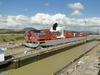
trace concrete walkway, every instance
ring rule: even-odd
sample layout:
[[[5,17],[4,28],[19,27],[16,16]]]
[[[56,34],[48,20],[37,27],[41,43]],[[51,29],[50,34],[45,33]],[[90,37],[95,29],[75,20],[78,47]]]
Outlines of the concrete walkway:
[[[80,65],[78,68],[77,66],[75,70],[73,70],[73,72],[69,75],[97,75],[99,69],[95,67],[95,63],[97,56],[96,58],[97,53],[96,55],[97,51],[94,52],[94,53],[88,56],[87,55],[85,59],[84,57],[84,61],[85,63]]]
[[[86,54],[78,60],[74,62],[73,62],[68,66],[63,69],[58,73],[55,75],[97,75],[97,74],[99,70],[100,69],[95,67],[95,63],[97,63],[96,59],[97,61],[97,58],[98,55],[100,55],[100,45],[96,47],[88,53]],[[100,57],[100,56],[99,56],[99,57]]]

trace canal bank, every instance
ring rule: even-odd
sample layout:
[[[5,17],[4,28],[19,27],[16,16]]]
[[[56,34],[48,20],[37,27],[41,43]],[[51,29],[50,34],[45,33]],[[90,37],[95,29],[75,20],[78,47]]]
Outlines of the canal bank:
[[[37,50],[36,48],[36,50],[26,49],[24,51],[24,47],[23,49],[21,48],[20,50],[20,46],[17,52],[17,50],[8,50],[10,51],[6,50],[8,51],[4,54],[8,55],[4,57],[6,57],[6,61],[5,60],[2,64],[0,64],[2,70],[2,66],[8,65],[6,67],[6,69],[10,69],[10,65],[12,70],[12,66],[13,64],[13,68],[18,68],[22,66],[26,65],[33,62],[47,57],[53,55],[67,50],[71,48],[73,48],[82,44],[86,42],[88,42],[93,41],[95,37],[96,39],[98,36],[99,35],[95,35],[91,37],[91,36],[92,35],[88,36],[86,41],[84,39],[78,40],[80,39],[74,40],[74,39],[70,42],[70,39],[69,41],[69,42],[68,42],[64,44],[59,45],[55,45],[51,47],[41,49]],[[7,63],[6,65],[5,62]],[[14,49],[13,47],[12,49]],[[22,52],[23,51],[25,52]],[[4,67],[3,68],[4,70]]]
[[[34,50],[36,51],[32,50],[26,51],[14,54],[11,53],[14,53],[17,51],[14,52],[12,49],[13,52],[9,53],[11,54],[8,53],[5,54],[8,56],[5,56],[6,61],[5,61],[1,63],[0,64],[0,69],[4,70],[7,69],[18,68],[22,66],[26,65],[33,62],[47,57],[58,53],[66,50],[76,46],[80,45],[84,43],[84,40],[79,40],[81,41],[76,41],[64,44],[60,45],[58,45],[46,48],[38,50]]]
[[[31,63],[35,61],[37,61],[52,55],[62,52],[75,47],[81,45],[86,41],[83,40],[78,40],[80,41],[76,41],[64,44],[60,45],[55,45],[55,46],[42,49],[34,51],[30,50],[30,51],[23,52],[25,53],[21,52],[16,54],[14,54],[7,56],[7,58],[11,58],[5,61],[6,63],[7,64],[3,63],[3,64],[4,65],[0,64],[0,69],[4,70],[7,69],[5,70],[9,69],[13,69],[18,68]],[[89,40],[86,42],[90,42],[94,40],[92,39],[93,40]],[[5,66],[6,65],[8,66]]]
[[[80,46],[75,47],[64,51],[48,57],[44,59],[40,60],[37,61],[27,65],[20,67],[19,68],[10,70],[4,71],[4,73],[9,73],[11,75],[17,75],[14,73],[18,72],[19,74],[20,75],[50,75],[55,72],[59,69],[66,65],[67,64],[71,63],[70,62],[84,53],[84,49],[84,45],[80,45]],[[93,47],[99,43],[98,41],[93,41],[86,44],[86,50],[85,51],[88,51],[90,47]]]
[[[100,51],[100,43],[95,46],[93,48],[90,48],[91,49],[85,52],[85,54],[83,54],[77,58],[73,60],[73,61],[68,64],[67,65],[61,68],[51,75],[81,75],[80,73],[82,73],[82,69],[88,69],[86,68],[92,62],[92,65],[91,65],[92,68],[91,69],[95,69],[96,70],[96,68],[95,67],[92,67],[92,66],[94,66],[96,62],[95,62],[97,60],[96,58],[98,57],[96,57],[97,56],[97,52],[99,52]],[[96,75],[97,74],[97,71],[94,73],[90,75]],[[86,75],[86,74],[83,74],[83,75]],[[93,61],[94,58],[94,61]],[[92,61],[93,61],[93,62]]]

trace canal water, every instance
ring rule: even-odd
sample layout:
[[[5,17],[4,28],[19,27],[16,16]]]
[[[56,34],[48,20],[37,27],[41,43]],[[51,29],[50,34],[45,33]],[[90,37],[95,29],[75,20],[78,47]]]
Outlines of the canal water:
[[[52,73],[56,72],[58,70],[74,60],[76,58],[83,54],[83,53],[87,51],[91,48],[98,44],[100,42],[98,41],[91,41],[93,42],[86,43],[82,45],[72,48],[57,54],[51,56],[40,60],[27,65],[21,67],[16,69],[12,69],[2,72],[5,73],[6,73],[10,75],[52,75]]]

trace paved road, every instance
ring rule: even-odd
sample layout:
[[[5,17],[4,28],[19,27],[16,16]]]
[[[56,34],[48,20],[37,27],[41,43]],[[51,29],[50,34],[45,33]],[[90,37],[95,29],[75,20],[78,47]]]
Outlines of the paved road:
[[[70,65],[69,66],[64,68],[63,70],[56,74],[57,75],[97,75],[99,69],[95,67],[95,63],[97,63],[96,59],[97,61],[97,55],[100,55],[100,45],[96,47],[87,54],[86,54],[81,58],[78,60],[74,62]]]
[[[82,72],[80,75],[97,75],[99,69],[95,67],[96,59],[97,59],[96,54],[96,53],[97,52],[93,53],[92,57],[93,56],[91,61],[90,62]]]
[[[92,54],[88,56],[87,56],[82,60],[84,60],[84,64],[81,64],[78,68],[77,66],[76,70],[72,70],[74,71],[69,75],[97,75],[99,69],[95,67],[95,65],[97,57],[97,52],[98,50],[96,51]],[[100,51],[100,50],[99,50],[99,51]]]

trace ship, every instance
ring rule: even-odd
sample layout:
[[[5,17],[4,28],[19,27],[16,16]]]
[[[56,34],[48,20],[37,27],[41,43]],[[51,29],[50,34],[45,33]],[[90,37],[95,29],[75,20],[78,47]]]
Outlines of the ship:
[[[54,23],[56,24],[52,24],[54,25],[49,29],[34,30],[31,30],[25,31],[24,36],[24,40],[23,45],[27,47],[36,48],[40,46],[41,47],[47,47],[57,45],[68,43],[77,41],[82,40],[86,39],[85,38],[86,35],[87,37],[87,34],[82,32],[68,31],[63,30],[65,29],[65,27],[61,25],[58,25],[58,23]]]

